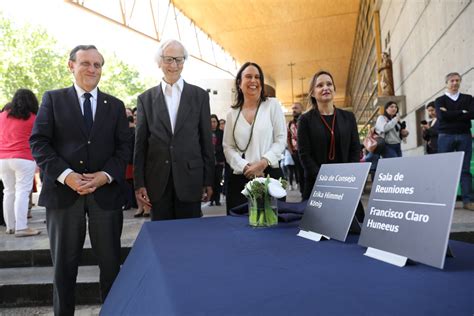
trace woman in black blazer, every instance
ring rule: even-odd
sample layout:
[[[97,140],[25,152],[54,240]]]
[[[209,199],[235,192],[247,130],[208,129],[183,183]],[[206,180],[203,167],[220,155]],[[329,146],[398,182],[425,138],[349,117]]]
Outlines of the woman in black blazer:
[[[314,75],[309,88],[309,106],[312,108],[301,116],[298,127],[298,150],[304,170],[305,178],[305,189],[303,193],[303,200],[307,200],[311,194],[317,175],[322,164],[335,163],[359,162],[360,156],[360,144],[356,121],[353,113],[339,109],[334,106],[335,86],[333,78],[329,72],[324,71],[320,71]]]

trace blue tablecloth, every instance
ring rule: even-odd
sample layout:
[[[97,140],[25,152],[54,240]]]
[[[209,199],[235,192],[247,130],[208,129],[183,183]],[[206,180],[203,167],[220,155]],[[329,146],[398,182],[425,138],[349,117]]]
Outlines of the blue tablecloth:
[[[330,240],[317,243],[296,236],[298,229],[297,223],[280,224],[276,227],[256,229],[249,227],[247,218],[231,217],[209,218],[155,222],[145,223],[101,311],[102,315],[444,315],[472,315],[474,311],[474,245],[458,242],[449,242],[456,258],[447,258],[444,271],[421,264],[411,265],[401,268],[364,256],[365,248],[357,246],[357,236],[349,236],[346,243]]]

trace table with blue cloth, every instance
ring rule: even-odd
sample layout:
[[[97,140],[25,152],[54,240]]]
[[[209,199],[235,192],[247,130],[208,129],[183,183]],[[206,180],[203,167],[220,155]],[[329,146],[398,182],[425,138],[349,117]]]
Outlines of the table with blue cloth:
[[[357,245],[358,235],[350,235],[345,243],[334,240],[315,242],[296,236],[299,230],[297,222],[283,224],[270,228],[251,228],[248,224],[248,218],[227,216],[208,218],[150,222],[144,224],[131,251],[102,308],[101,315],[376,315],[474,315],[474,245],[450,240],[450,246],[456,257],[446,259],[445,269],[441,270],[421,264],[410,265],[401,268],[364,256],[365,248]]]

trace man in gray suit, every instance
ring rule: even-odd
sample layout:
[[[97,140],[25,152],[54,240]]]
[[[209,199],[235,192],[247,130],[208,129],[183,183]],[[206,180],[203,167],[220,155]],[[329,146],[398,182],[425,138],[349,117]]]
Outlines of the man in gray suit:
[[[184,63],[188,56],[186,49],[178,40],[168,40],[161,44],[156,55],[156,60],[164,75],[161,84],[146,91],[138,97],[134,163],[134,177],[137,199],[152,208],[151,220],[159,220],[201,217],[201,201],[207,201],[212,195],[212,186],[214,166],[214,154],[211,136],[209,96],[203,89],[185,82],[181,77]]]

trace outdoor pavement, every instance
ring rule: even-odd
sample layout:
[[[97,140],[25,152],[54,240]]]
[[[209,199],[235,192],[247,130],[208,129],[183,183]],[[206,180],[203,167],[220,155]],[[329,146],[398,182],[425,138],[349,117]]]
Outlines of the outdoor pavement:
[[[8,258],[2,258],[2,254],[4,255],[10,251],[43,251],[45,255],[49,255],[49,242],[46,230],[45,217],[45,208],[34,206],[32,210],[32,217],[29,221],[30,227],[41,230],[41,234],[33,237],[17,238],[12,235],[6,235],[4,227],[0,227],[0,263]],[[52,268],[47,266],[30,269],[28,273],[20,271],[22,269],[6,268],[0,269],[0,286],[3,284],[11,284],[40,283],[46,280],[52,280]],[[452,235],[468,233],[471,242],[473,242],[472,238],[474,231],[474,212],[462,209],[462,203],[457,201],[454,213],[451,231]],[[124,223],[122,237],[122,247],[127,248],[131,248],[144,222],[149,221],[149,218],[134,218],[135,208],[124,212]],[[53,315],[51,306],[38,306],[36,307],[0,308],[0,315]],[[202,210],[205,217],[214,216],[225,216],[226,212],[225,205],[225,198],[223,198],[221,206],[210,206],[208,202],[202,204]],[[100,310],[100,305],[78,305],[76,314],[81,316],[98,315]],[[92,279],[98,280],[98,268],[95,266],[81,266],[80,277],[85,280]],[[297,190],[288,191],[287,202],[299,202],[301,198]],[[362,199],[363,205],[367,207],[369,187],[364,192]],[[85,248],[90,248],[90,242],[87,236],[85,244]]]

